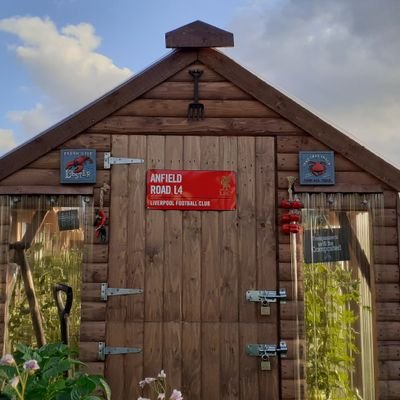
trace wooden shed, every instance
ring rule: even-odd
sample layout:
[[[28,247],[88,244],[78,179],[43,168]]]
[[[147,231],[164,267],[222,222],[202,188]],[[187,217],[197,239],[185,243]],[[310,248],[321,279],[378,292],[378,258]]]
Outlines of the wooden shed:
[[[172,386],[181,389],[186,400],[251,399],[326,399],[330,390],[333,399],[400,399],[400,313],[399,260],[400,238],[400,171],[215,49],[233,45],[233,34],[197,21],[166,34],[166,46],[173,49],[170,54],[120,86],[0,159],[2,306],[1,336],[7,332],[7,291],[11,265],[19,264],[11,257],[16,243],[26,238],[26,226],[35,225],[36,212],[16,211],[19,199],[48,198],[52,201],[81,198],[92,207],[101,209],[109,219],[99,238],[91,221],[85,225],[81,294],[80,357],[92,373],[104,373],[112,388],[114,400],[134,399],[141,393],[137,382],[164,369]],[[317,318],[332,318],[332,305],[351,330],[341,331],[337,346],[349,356],[347,361],[331,361],[337,374],[345,375],[343,387],[335,388],[336,382],[320,381],[323,365],[317,366],[315,349],[306,341],[327,345],[328,339],[317,332]],[[305,320],[316,292],[316,275],[305,276],[307,264],[316,267],[333,264],[337,280],[351,279],[359,294],[354,304],[338,302],[350,291],[340,286],[332,304]],[[96,181],[66,182],[62,173],[82,174],[90,155],[96,154]],[[18,235],[15,224],[18,219],[27,224]],[[184,184],[193,185],[193,192],[186,193]],[[66,161],[69,152],[80,156]],[[120,289],[135,289],[123,296]],[[316,255],[321,247],[322,258]]]

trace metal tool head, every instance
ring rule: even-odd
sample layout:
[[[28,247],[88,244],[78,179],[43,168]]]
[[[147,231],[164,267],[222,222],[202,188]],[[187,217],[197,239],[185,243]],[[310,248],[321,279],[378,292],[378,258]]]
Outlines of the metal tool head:
[[[203,71],[198,69],[192,69],[194,70],[189,70],[189,74],[193,77],[194,85],[194,95],[193,102],[189,104],[188,109],[188,119],[195,120],[199,120],[203,119],[204,113],[204,104],[200,103],[199,100],[199,79],[203,73]]]
[[[197,103],[199,102],[195,103],[190,103],[188,107],[188,119],[197,120],[199,120],[203,119],[204,113],[204,105],[201,103]]]

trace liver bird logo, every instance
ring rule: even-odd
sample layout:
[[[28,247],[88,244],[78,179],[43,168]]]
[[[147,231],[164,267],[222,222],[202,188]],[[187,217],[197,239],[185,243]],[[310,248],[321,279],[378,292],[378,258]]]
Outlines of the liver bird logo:
[[[220,181],[221,184],[220,195],[226,196],[229,195],[230,191],[231,181],[231,177],[227,175],[225,176],[223,176]]]

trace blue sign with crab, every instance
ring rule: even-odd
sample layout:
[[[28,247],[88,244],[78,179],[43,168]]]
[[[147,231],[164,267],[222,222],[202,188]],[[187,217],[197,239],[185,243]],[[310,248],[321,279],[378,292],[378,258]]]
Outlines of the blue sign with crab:
[[[299,151],[299,163],[300,185],[335,185],[334,151]]]
[[[67,184],[83,184],[96,183],[96,149],[62,149],[60,152],[60,182]]]

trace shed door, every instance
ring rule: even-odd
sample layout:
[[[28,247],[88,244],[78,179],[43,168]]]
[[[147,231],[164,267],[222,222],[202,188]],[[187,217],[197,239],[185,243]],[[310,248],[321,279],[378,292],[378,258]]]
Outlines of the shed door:
[[[106,376],[112,387],[114,400],[136,399],[141,392],[137,382],[145,377],[154,376],[163,368],[172,387],[180,389],[186,399],[230,399],[279,399],[278,360],[271,359],[272,371],[261,371],[260,359],[246,355],[246,344],[266,343],[277,344],[277,307],[273,304],[270,316],[261,316],[259,305],[246,301],[245,294],[248,289],[276,289],[275,178],[274,138],[236,137],[154,136],[114,135],[112,139],[112,156],[145,158],[145,165],[112,165],[110,220],[109,264],[108,283],[110,287],[144,288],[144,295],[109,297],[107,305],[106,346],[141,347],[142,353],[127,355],[110,355],[106,357]],[[169,211],[147,210],[145,206],[145,173],[148,168],[169,169],[232,170],[237,172],[237,209],[233,211]]]

